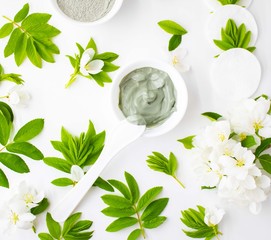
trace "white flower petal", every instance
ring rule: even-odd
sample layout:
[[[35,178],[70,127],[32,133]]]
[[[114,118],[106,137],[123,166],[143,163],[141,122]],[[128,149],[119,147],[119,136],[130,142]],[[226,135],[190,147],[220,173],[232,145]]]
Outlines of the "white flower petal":
[[[25,214],[21,214],[19,217],[20,221],[26,222],[30,222],[35,220],[36,218],[36,216],[30,213],[23,213]]]
[[[101,60],[94,60],[90,62],[85,66],[86,71],[90,74],[94,74],[93,75],[97,74],[101,72],[104,65],[104,62]]]
[[[223,209],[211,208],[207,208],[205,209],[205,213],[204,222],[209,226],[214,226],[218,224],[222,219],[225,214],[225,211]]]
[[[77,165],[73,165],[71,168],[71,176],[73,181],[78,182],[79,182],[84,175],[84,170],[83,172],[82,168]]]
[[[261,176],[257,178],[256,177],[256,182],[257,186],[263,189],[269,189],[270,187],[271,182],[270,178],[264,175]]]
[[[254,177],[251,176],[247,176],[245,180],[244,181],[244,187],[247,189],[251,190],[256,188],[257,187],[256,184]]]
[[[180,64],[175,64],[174,66],[178,71],[182,73],[187,72],[190,70],[190,65],[182,63],[178,63]]]
[[[95,54],[95,50],[91,48],[87,48],[89,49],[86,49],[82,55],[80,63],[83,63],[81,64],[85,65],[92,60]]]
[[[262,204],[261,203],[257,203],[253,202],[249,204],[249,209],[251,213],[256,215],[259,214],[262,208]]]
[[[33,202],[35,203],[39,203],[45,198],[45,194],[44,191],[41,191],[36,194]]]

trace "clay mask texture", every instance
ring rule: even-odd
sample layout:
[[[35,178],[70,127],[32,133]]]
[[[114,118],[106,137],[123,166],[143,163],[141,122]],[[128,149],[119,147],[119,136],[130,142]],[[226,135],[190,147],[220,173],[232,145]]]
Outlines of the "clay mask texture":
[[[131,72],[123,78],[119,86],[120,90],[119,99],[119,107],[123,113],[125,117],[133,117],[133,119],[138,119],[137,124],[144,124],[143,121],[148,128],[154,127],[159,125],[166,121],[175,110],[176,112],[176,93],[175,88],[172,81],[167,73],[158,69],[150,67],[144,67],[135,70]]]
[[[83,22],[93,22],[105,16],[112,8],[115,2],[115,0],[57,0],[57,3],[61,11],[67,15],[69,17],[75,20]]]

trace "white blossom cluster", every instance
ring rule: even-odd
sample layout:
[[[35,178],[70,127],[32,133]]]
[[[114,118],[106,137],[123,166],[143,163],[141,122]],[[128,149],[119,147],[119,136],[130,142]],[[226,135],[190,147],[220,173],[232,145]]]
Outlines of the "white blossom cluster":
[[[258,100],[251,99],[247,99],[234,106],[230,111],[227,117],[218,119],[204,129],[201,133],[194,137],[193,141],[194,149],[196,156],[196,164],[195,171],[200,179],[202,186],[211,187],[215,187],[220,197],[249,207],[250,211],[255,214],[260,212],[262,203],[266,200],[270,191],[270,179],[258,165],[258,160],[255,155],[256,148],[261,145],[262,141],[267,138],[271,138],[271,127],[270,104],[270,100],[261,96]],[[244,141],[249,136],[255,143],[248,145]]]

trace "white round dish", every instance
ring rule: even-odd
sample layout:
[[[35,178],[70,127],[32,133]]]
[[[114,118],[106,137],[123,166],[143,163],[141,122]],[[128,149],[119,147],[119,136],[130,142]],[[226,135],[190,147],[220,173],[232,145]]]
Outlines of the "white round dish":
[[[50,0],[54,8],[62,17],[68,21],[75,23],[77,23],[83,25],[93,26],[101,24],[106,22],[113,18],[118,12],[120,9],[123,3],[123,0],[115,0],[115,2],[112,8],[106,15],[99,19],[95,21],[89,22],[79,21],[72,18],[65,14],[60,8],[57,2],[57,0]]]
[[[224,52],[215,60],[211,68],[211,73],[210,78],[212,86],[215,92],[219,97],[228,98],[232,100],[238,100],[252,96],[257,89],[259,85],[261,78],[261,67],[259,62],[257,58],[250,52],[244,49],[239,48],[235,48]]]
[[[151,128],[147,128],[143,136],[148,137],[152,137],[161,135],[167,133],[179,124],[185,114],[188,102],[188,95],[186,86],[184,80],[174,67],[165,62],[159,61],[152,59],[146,59],[142,60],[138,60],[128,65],[121,68],[116,76],[113,81],[112,89],[111,94],[111,101],[113,110],[118,119],[121,120],[126,119],[119,107],[119,94],[120,90],[119,85],[124,77],[131,72],[137,69],[145,67],[151,67],[156,68],[165,72],[169,75],[173,83],[175,88],[176,100],[176,111],[172,113],[168,119],[160,125]]]
[[[204,0],[207,6],[209,7],[210,11],[214,11],[220,7],[223,6],[218,0]],[[239,2],[234,5],[237,5],[247,8],[249,7],[252,1],[253,0],[240,0]]]
[[[210,43],[217,48],[215,44],[213,42],[214,39],[220,40],[221,38],[221,28],[225,28],[226,24],[229,19],[233,19],[236,23],[239,27],[243,22],[246,26],[247,30],[251,31],[252,35],[251,36],[251,40],[250,45],[253,45],[252,46],[256,43],[258,35],[258,28],[255,20],[253,16],[249,11],[244,8],[237,5],[224,5],[226,6],[219,7],[214,13],[210,14],[210,16],[207,22],[207,37]]]

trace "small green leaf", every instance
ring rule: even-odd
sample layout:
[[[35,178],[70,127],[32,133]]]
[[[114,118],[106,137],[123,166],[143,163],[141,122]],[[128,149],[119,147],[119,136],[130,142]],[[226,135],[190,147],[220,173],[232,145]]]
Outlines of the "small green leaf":
[[[80,220],[82,221],[78,221],[71,229],[70,232],[79,232],[89,229],[92,225],[93,222],[88,220]]]
[[[125,218],[120,218],[111,223],[106,229],[106,231],[111,232],[116,232],[122,229],[135,225],[138,221],[136,218],[130,217],[123,217]]]
[[[103,208],[102,213],[105,215],[111,217],[118,217],[116,218],[124,217],[128,217],[134,214],[135,214],[135,209],[133,207],[127,208],[123,208],[121,209],[117,208],[109,207],[104,209]]]
[[[99,59],[104,61],[111,62],[117,59],[119,56],[118,54],[111,52],[104,52],[106,53],[98,54],[95,56],[95,59]]]
[[[39,204],[38,202],[38,206],[35,207],[30,210],[32,214],[37,215],[38,215],[44,212],[49,206],[49,202],[47,198],[44,198]]]
[[[193,140],[195,137],[195,135],[191,136],[185,138],[177,140],[182,143],[186,149],[190,149],[194,148],[193,141]]]
[[[28,167],[22,158],[14,154],[2,152],[1,154],[0,152],[0,162],[7,167],[12,170],[19,173],[27,173],[29,172],[29,168]]]
[[[21,10],[15,15],[14,20],[16,22],[20,22],[24,19],[25,19],[29,12],[29,4],[27,4],[29,3],[25,4]]]
[[[271,174],[271,155],[267,154],[263,154],[265,155],[261,155],[259,158],[259,160],[264,170],[270,174]]]
[[[13,54],[15,50],[17,42],[18,42],[18,40],[22,34],[21,30],[18,28],[14,30],[11,34],[8,42],[4,50],[4,56],[7,57]]]
[[[29,15],[22,21],[22,22],[21,26],[26,30],[34,26],[41,26],[39,25],[45,24],[50,20],[51,16],[50,14],[44,13],[33,13]]]
[[[0,101],[0,112],[2,112],[2,113],[8,122],[13,122],[14,117],[13,112],[9,105],[5,103]]]
[[[265,139],[261,142],[260,146],[257,147],[255,153],[256,158],[258,158],[260,155],[262,153],[266,150],[271,146],[271,138],[267,138]]]
[[[250,148],[256,145],[257,143],[254,137],[252,136],[247,136],[241,143],[243,147]]]
[[[204,116],[211,120],[212,121],[216,121],[220,119],[221,118],[223,117],[219,114],[212,112],[206,112],[201,114],[203,115],[201,116]]]
[[[9,188],[9,182],[5,174],[2,170],[1,168],[0,170],[0,186],[4,187]]]
[[[53,219],[50,213],[47,213],[46,217],[46,221],[48,229],[50,233],[54,238],[59,239],[60,239],[61,233],[61,228],[60,224]]]
[[[65,222],[64,222],[62,234],[64,236],[68,233],[75,224],[79,219],[81,216],[81,212],[80,212],[73,214],[67,218]]]
[[[114,192],[114,190],[112,186],[105,180],[100,177],[98,177],[98,178],[93,185],[94,186],[96,186],[100,188],[110,192]]]
[[[70,173],[71,168],[71,164],[70,164],[65,160],[60,158],[52,157],[47,157],[43,159],[44,163],[61,171],[68,173]]]
[[[134,204],[135,203],[138,201],[139,197],[140,194],[138,185],[135,179],[132,175],[127,172],[125,172],[125,178],[130,190],[131,196],[131,200]]]
[[[156,200],[149,204],[147,207],[144,211],[141,218],[144,221],[148,221],[153,219],[160,215],[163,210],[164,210],[168,203],[169,199],[167,198],[162,198],[157,200]]]
[[[74,185],[74,181],[68,178],[59,178],[54,180],[51,182],[51,183],[56,186],[63,187],[70,186]]]
[[[86,49],[92,48],[95,52],[95,53],[99,52],[97,50],[97,47],[95,42],[93,38],[91,38],[88,43],[86,47]]]
[[[143,226],[144,227],[150,229],[156,228],[163,224],[166,220],[167,218],[162,216],[158,216],[160,217],[157,217],[147,221],[144,221]]]
[[[139,229],[135,229],[135,230],[131,232],[127,239],[128,240],[137,240],[141,235],[141,230]]]
[[[36,46],[35,46],[32,38],[28,38],[27,42],[27,46],[26,49],[27,55],[29,59],[32,63],[34,65],[38,67],[38,68],[42,68],[42,61],[40,56],[36,49]]]
[[[169,51],[173,51],[174,50],[181,44],[182,40],[182,35],[173,35],[170,40],[169,42],[168,49]]]
[[[158,21],[158,25],[165,31],[170,34],[177,35],[183,35],[187,33],[187,31],[181,26],[177,23],[173,21],[169,20],[164,20],[159,22]]]
[[[19,38],[16,44],[15,51],[14,50],[15,61],[18,67],[19,66],[23,63],[23,62],[26,57],[26,50],[28,37],[27,37],[26,33],[22,33],[22,34]]]
[[[169,171],[171,174],[171,176],[175,176],[175,173],[178,167],[178,162],[176,157],[171,151],[168,162],[168,167]]]
[[[115,71],[119,69],[119,66],[117,66],[113,64],[110,62],[104,61],[104,65],[102,69],[103,71],[107,72],[111,72]]]
[[[17,142],[9,144],[6,147],[6,149],[10,152],[21,154],[22,154],[26,156],[35,160],[42,160],[44,157],[41,151],[35,147],[35,146],[27,142],[20,142],[16,143]]]
[[[131,198],[131,194],[127,186],[123,183],[117,180],[111,179],[113,180],[108,180],[108,182],[120,192],[126,199],[130,200]]]
[[[234,48],[234,46],[227,42],[219,40],[213,40],[216,46],[225,51],[230,49]]]
[[[6,23],[5,26],[4,24],[0,30],[0,38],[4,38],[11,34],[11,33],[13,29],[13,24],[11,23]]]
[[[40,240],[54,240],[54,239],[50,234],[46,233],[39,233],[38,236]]]
[[[128,200],[125,198],[120,196],[110,195],[105,195],[101,197],[105,204],[109,205],[111,207],[118,208],[120,209],[132,207],[132,203]]]
[[[11,130],[11,125],[2,113],[1,111],[0,114],[0,143],[4,146],[6,145],[9,139]]]
[[[160,194],[163,188],[164,187],[155,187],[150,189],[140,198],[140,199],[137,206],[137,211],[140,211],[150,204],[153,199]]]
[[[112,80],[109,75],[105,72],[100,72],[100,73],[93,75],[90,76],[95,80],[97,84],[103,87],[104,85],[104,83],[108,83],[112,82]]]
[[[19,130],[15,136],[14,139],[15,142],[23,142],[28,141],[32,139],[38,135],[43,130],[44,124],[44,119],[34,119],[26,124],[20,129]]]

